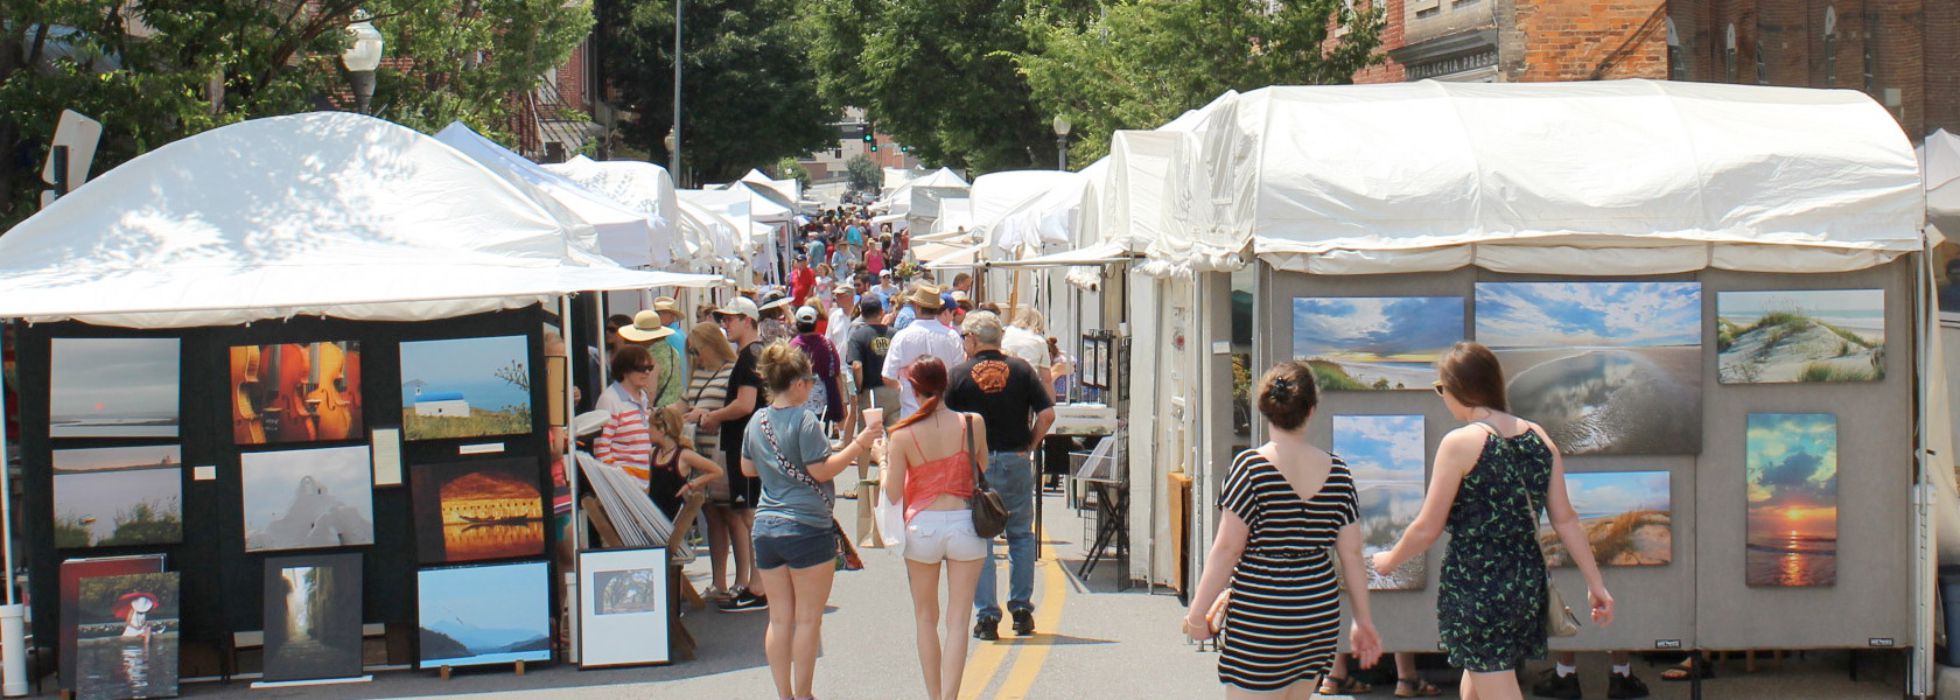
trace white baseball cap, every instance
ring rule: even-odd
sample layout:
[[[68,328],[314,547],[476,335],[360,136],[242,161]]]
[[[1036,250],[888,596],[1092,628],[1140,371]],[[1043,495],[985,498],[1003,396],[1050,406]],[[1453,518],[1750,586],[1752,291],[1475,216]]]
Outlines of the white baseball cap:
[[[716,315],[731,316],[745,316],[759,323],[759,311],[755,303],[750,298],[737,296],[715,311]]]

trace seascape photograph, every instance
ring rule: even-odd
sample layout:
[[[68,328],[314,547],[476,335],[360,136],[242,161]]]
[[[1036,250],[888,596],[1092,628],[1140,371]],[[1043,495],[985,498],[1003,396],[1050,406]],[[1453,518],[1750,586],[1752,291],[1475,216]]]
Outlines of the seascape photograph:
[[[289,451],[244,453],[241,457],[246,552],[372,544],[374,540],[372,483],[369,448],[364,445]]]
[[[1346,463],[1355,481],[1365,556],[1391,549],[1419,513],[1425,492],[1426,440],[1422,415],[1337,415],[1333,417],[1333,453]],[[1369,590],[1418,590],[1426,583],[1426,556],[1417,556],[1386,577],[1370,570]]]
[[[403,435],[408,440],[485,437],[526,433],[532,429],[529,341],[524,335],[402,342],[400,346]]]
[[[1663,566],[1672,562],[1671,474],[1664,471],[1629,471],[1625,472],[1565,472],[1565,482],[1569,498],[1587,535],[1594,558],[1599,566]],[[1542,517],[1538,537],[1549,565],[1557,567],[1574,565],[1565,547],[1546,517]]]
[[[178,445],[141,446],[59,450],[53,451],[54,541],[58,549],[175,543],[182,541],[182,494],[183,466]]]
[[[550,625],[547,563],[540,561],[494,565],[424,569],[418,572],[417,588],[420,644],[420,668],[453,667],[533,661],[547,661],[551,659]]]
[[[1701,285],[1691,282],[1647,282],[1643,283],[1480,283],[1476,285],[1476,339],[1494,351],[1506,375],[1512,414],[1540,423],[1566,455],[1605,454],[1633,455],[1696,454],[1702,445],[1701,330]]]
[[[1313,367],[1321,391],[1428,390],[1436,377],[1434,363],[1453,344],[1463,339],[1464,301],[1462,297],[1304,297],[1292,299],[1293,358],[1307,360]]]
[[[1863,382],[1884,380],[1885,340],[1884,291],[1879,289],[1798,291],[1722,292],[1717,295],[1717,362],[1721,384]]]
[[[53,438],[176,438],[179,434],[180,410],[180,344],[176,338],[53,338],[51,344],[49,436]]]
[[[1749,586],[1788,587],[1831,586],[1835,584],[1838,529],[1837,486],[1838,462],[1836,419],[1831,413],[1753,413],[1748,416],[1746,447],[1747,507],[1746,576]]]

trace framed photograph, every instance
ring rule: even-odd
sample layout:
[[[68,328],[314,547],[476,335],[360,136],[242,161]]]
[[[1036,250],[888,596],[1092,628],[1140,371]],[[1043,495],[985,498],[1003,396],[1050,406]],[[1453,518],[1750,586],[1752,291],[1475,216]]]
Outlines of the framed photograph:
[[[267,557],[264,564],[264,681],[273,682],[354,678],[363,676],[362,649],[362,555],[358,553]]]
[[[1411,524],[1420,510],[1425,491],[1426,440],[1423,415],[1337,415],[1333,417],[1333,450],[1348,466],[1355,481],[1365,557],[1391,549]],[[1426,584],[1426,555],[1414,557],[1386,577],[1370,570],[1369,590],[1421,590]]]
[[[155,574],[164,572],[165,554],[148,554],[127,556],[74,559],[63,561],[59,570],[60,612],[59,623],[59,686],[65,690],[77,690],[77,658],[81,583],[81,579],[138,574]]]
[[[418,669],[549,661],[551,657],[548,563],[542,561],[421,569],[417,578],[419,633]]]
[[[91,577],[79,579],[77,618],[76,697],[115,700],[174,697],[178,694],[179,646],[179,573],[171,572]]]
[[[535,458],[506,458],[414,465],[410,473],[413,519],[421,563],[451,563],[536,556],[544,553],[545,541],[544,523],[545,509],[540,484],[540,466]]]
[[[1665,566],[1672,562],[1671,473],[1664,471],[1568,472],[1564,475],[1568,496],[1586,531],[1592,553],[1598,566]],[[1546,516],[1541,516],[1538,540],[1551,566],[1574,566],[1568,552]]]
[[[58,450],[52,451],[55,547],[65,549],[135,545],[173,544],[183,541],[182,522],[182,489],[184,470],[178,445],[143,446]]]
[[[1746,455],[1747,502],[1746,585],[1769,587],[1819,587],[1835,585],[1838,529],[1837,487],[1838,465],[1837,423],[1834,415],[1823,413],[1751,413],[1747,420]]]
[[[1722,292],[1717,295],[1717,365],[1721,384],[1867,382],[1885,379],[1885,295],[1882,289],[1842,290]]]
[[[370,450],[365,444],[333,448],[243,453],[241,459],[245,548],[249,552],[363,545],[374,543],[374,525]]]
[[[180,433],[180,341],[175,338],[53,338],[51,344],[49,437],[56,438],[177,438]]]
[[[1429,390],[1438,377],[1434,364],[1455,343],[1463,340],[1465,301],[1463,297],[1379,297],[1293,298],[1293,358],[1306,360],[1313,368],[1318,387],[1324,391],[1350,391]]]
[[[526,434],[532,431],[531,381],[528,338],[521,335],[403,342],[400,353],[404,438],[410,441]]]
[[[240,446],[359,439],[364,434],[360,380],[360,351],[358,342],[320,342],[305,344],[286,344],[234,346],[229,350],[231,403],[234,443]]]
[[[668,663],[672,661],[669,634],[669,596],[667,573],[667,550],[663,548],[579,552],[579,602],[580,666],[601,667]]]
[[[1632,455],[1699,454],[1702,444],[1702,319],[1701,286],[1693,282],[1477,283],[1475,337],[1495,352],[1507,379],[1511,410],[1518,416],[1540,423],[1566,455],[1601,454]]]

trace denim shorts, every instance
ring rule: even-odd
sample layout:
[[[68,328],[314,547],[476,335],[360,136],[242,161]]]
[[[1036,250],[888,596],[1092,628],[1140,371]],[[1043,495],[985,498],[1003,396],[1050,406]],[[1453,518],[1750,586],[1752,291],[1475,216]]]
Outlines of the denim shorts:
[[[837,554],[837,545],[833,530],[829,527],[817,528],[783,518],[765,516],[757,519],[753,532],[754,557],[756,569],[767,570],[788,566],[794,570],[833,564]]]

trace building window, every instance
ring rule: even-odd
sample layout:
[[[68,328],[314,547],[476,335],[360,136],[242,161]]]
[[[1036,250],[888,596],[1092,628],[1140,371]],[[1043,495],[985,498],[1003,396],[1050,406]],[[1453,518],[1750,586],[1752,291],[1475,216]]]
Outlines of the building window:
[[[1688,79],[1688,73],[1683,49],[1680,42],[1675,23],[1670,14],[1665,20],[1667,47],[1667,57],[1671,80],[1684,81]]]
[[[1738,48],[1737,31],[1735,25],[1732,23],[1727,26],[1725,46],[1725,77],[1727,83],[1735,83],[1738,79]]]
[[[1835,87],[1837,83],[1837,67],[1838,47],[1837,16],[1834,6],[1827,6],[1824,21],[1824,61],[1825,87]]]
[[[1864,13],[1865,19],[1865,29],[1862,36],[1863,50],[1863,88],[1865,92],[1876,98],[1878,96],[1875,79],[1876,54],[1876,46],[1875,33],[1872,25],[1875,19],[1875,14],[1868,11]]]

